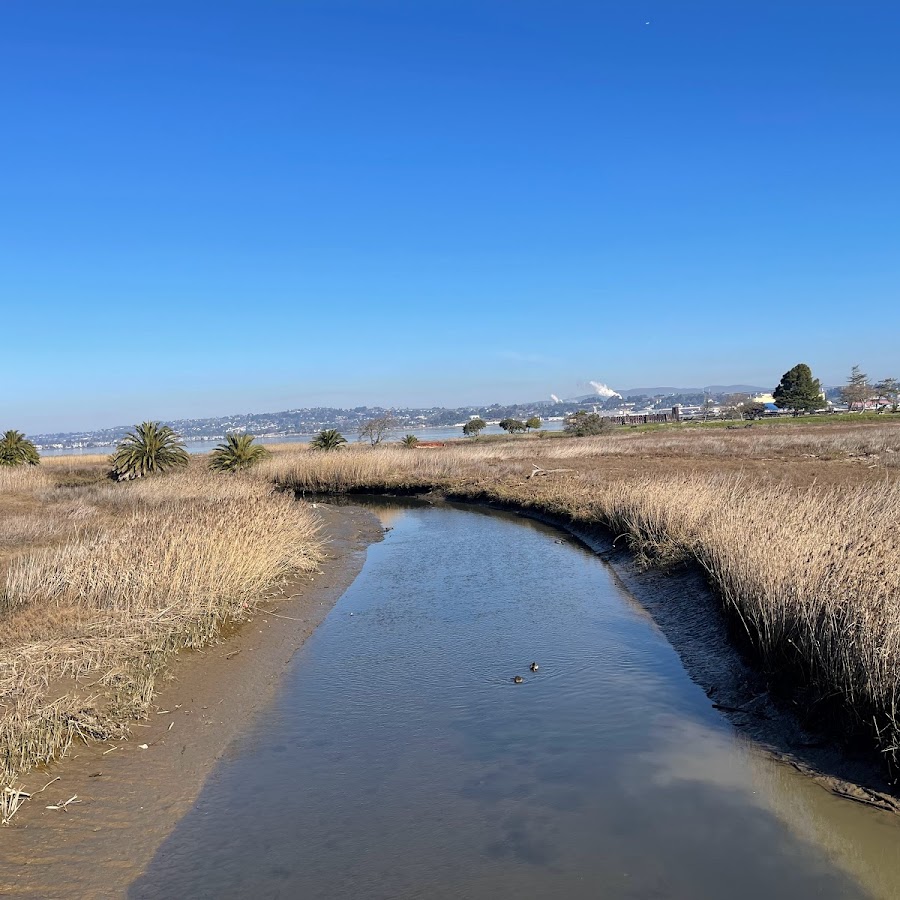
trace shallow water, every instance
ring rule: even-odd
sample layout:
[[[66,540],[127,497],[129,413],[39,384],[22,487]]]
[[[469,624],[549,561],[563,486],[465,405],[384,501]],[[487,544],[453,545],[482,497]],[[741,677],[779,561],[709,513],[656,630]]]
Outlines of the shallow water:
[[[371,547],[362,573],[295,658],[276,703],[212,774],[193,811],[185,817],[130,893],[132,897],[450,898],[844,898],[898,895],[900,830],[893,818],[835,798],[744,740],[712,707],[651,620],[622,589],[599,558],[553,530],[528,520],[453,507],[381,506],[377,510],[391,530],[383,543]]]

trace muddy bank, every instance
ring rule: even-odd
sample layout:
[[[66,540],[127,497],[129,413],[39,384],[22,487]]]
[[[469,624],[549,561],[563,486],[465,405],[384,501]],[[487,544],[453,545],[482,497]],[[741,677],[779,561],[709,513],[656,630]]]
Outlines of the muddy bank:
[[[387,897],[473,898],[582,897],[760,898],[898,896],[897,821],[893,816],[840,800],[759,748],[715,709],[645,607],[631,597],[596,552],[545,524],[484,508],[390,500],[373,507],[390,533],[368,552],[365,567],[320,629],[294,658],[273,704],[221,762],[196,803],[128,893],[133,898],[206,897],[336,898]]]
[[[203,651],[183,652],[172,669],[172,679],[158,693],[154,714],[145,722],[136,723],[129,741],[89,746],[74,746],[69,757],[41,772],[31,772],[24,783],[32,790],[58,777],[42,794],[24,805],[11,826],[0,831],[0,895],[45,897],[121,897],[129,883],[142,871],[166,836],[194,803],[207,776],[235,739],[270,702],[292,655],[319,624],[361,569],[368,544],[381,539],[382,529],[373,515],[357,507],[319,506],[324,538],[328,541],[328,555],[318,575],[293,583],[224,641]],[[78,797],[64,812],[45,807]]]

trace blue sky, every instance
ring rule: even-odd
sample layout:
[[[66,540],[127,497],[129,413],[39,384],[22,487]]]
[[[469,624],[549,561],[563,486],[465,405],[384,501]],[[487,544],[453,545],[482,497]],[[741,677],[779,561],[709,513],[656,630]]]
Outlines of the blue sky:
[[[456,405],[582,393],[589,378],[621,387],[745,382],[770,385],[799,360],[827,383],[841,382],[855,362],[875,378],[900,374],[900,56],[900,3],[840,0],[620,0],[356,0],[256,2],[7,2],[0,5],[0,290],[3,367],[0,425],[35,432],[166,418],[315,405]]]

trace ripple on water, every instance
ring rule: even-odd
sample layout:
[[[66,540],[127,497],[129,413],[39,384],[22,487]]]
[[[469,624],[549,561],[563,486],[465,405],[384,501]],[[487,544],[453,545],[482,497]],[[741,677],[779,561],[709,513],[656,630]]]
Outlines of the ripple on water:
[[[718,716],[649,619],[628,602],[602,562],[572,542],[557,544],[558,534],[536,523],[445,508],[395,509],[390,540],[370,548],[364,570],[316,634],[299,651],[274,708],[212,776],[199,800],[131,891],[134,897],[473,898],[754,898],[853,898],[865,894],[848,872],[860,854],[847,828],[834,841],[835,816],[789,776],[771,778],[775,763],[754,751]]]

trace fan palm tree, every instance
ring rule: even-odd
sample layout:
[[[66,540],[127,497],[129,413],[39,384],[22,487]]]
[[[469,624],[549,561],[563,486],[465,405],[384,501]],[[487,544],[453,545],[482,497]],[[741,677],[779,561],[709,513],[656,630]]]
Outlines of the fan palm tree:
[[[27,464],[32,465],[37,465],[40,458],[34,443],[27,439],[23,433],[13,430],[7,430],[0,440],[0,465],[14,466]]]
[[[215,471],[234,472],[248,469],[271,454],[263,445],[254,444],[254,436],[249,434],[227,434],[225,443],[219,445],[210,454],[209,467]]]
[[[311,448],[325,451],[329,451],[338,449],[347,442],[346,438],[335,429],[323,429],[310,443]]]
[[[418,444],[419,440],[417,436],[410,434],[408,434],[400,440],[399,443],[404,446],[411,449],[415,447]]]
[[[148,474],[161,473],[173,468],[186,467],[189,461],[189,456],[179,435],[168,426],[155,422],[145,422],[136,426],[133,432],[129,433],[118,446],[111,459],[114,474],[120,478],[137,478]]]

